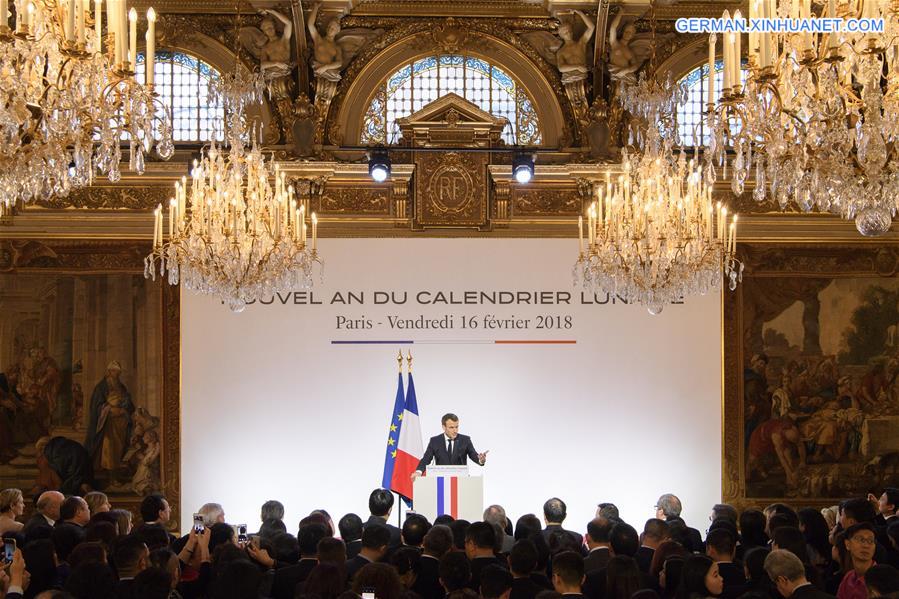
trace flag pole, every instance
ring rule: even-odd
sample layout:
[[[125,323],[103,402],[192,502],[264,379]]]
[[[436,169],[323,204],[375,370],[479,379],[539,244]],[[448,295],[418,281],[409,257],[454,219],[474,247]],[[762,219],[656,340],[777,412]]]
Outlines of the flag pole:
[[[412,362],[413,358],[411,353],[411,349],[407,349],[408,356],[407,359],[407,368],[410,378],[412,371]],[[414,510],[414,500],[410,500],[410,508]],[[400,528],[402,527],[400,524]],[[414,485],[414,480],[413,483]]]

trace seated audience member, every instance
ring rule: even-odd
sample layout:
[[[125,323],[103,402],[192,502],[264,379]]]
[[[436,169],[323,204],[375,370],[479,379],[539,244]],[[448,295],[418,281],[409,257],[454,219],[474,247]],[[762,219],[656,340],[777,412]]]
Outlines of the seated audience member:
[[[134,597],[134,578],[141,572],[149,566],[149,551],[147,546],[139,536],[131,535],[122,538],[117,541],[113,549],[113,564],[117,572],[119,581],[116,588],[116,594],[119,599],[129,599]]]
[[[481,573],[480,597],[483,599],[509,599],[512,582],[512,576],[508,570],[497,565],[489,565]]]
[[[62,588],[59,574],[58,563],[53,542],[47,538],[28,543],[21,551],[27,571],[30,576],[30,581],[25,597],[29,599],[46,590],[53,590]]]
[[[800,523],[799,527],[806,541],[809,563],[818,569],[822,575],[829,569],[831,559],[831,546],[829,538],[829,529],[826,521],[821,512],[813,508],[805,508],[798,511]]]
[[[453,548],[453,541],[452,532],[447,525],[433,525],[425,536],[423,542],[423,550],[419,564],[418,575],[412,589],[416,593],[423,599],[442,599],[446,593],[439,581],[439,569],[440,559]]]
[[[567,506],[561,499],[554,497],[545,502],[543,508],[545,527],[543,531],[544,540],[549,544],[550,537],[554,530],[563,531],[570,536],[577,551],[586,554],[583,548],[583,538],[580,533],[563,529],[562,525],[567,516]]]
[[[399,576],[394,568],[387,564],[381,563],[369,563],[362,567],[353,578],[352,591],[361,596],[363,589],[372,589],[376,599],[400,599],[403,589]]]
[[[715,504],[710,515],[710,522],[714,522],[721,519],[729,521],[735,526],[737,526],[739,522],[739,517],[737,509],[733,506],[729,504]]]
[[[578,553],[574,551],[568,551],[554,555],[552,561],[552,583],[555,590],[563,596],[569,596],[573,599],[577,597],[582,597],[581,588],[584,582],[584,561],[582,556]]]
[[[635,528],[624,522],[619,522],[613,527],[610,537],[610,544],[612,552],[615,556],[624,555],[631,557],[635,557],[639,548],[639,538]]]
[[[362,546],[358,555],[346,563],[346,571],[348,579],[352,581],[356,573],[365,565],[378,562],[384,559],[388,551],[389,544],[391,541],[391,532],[386,526],[375,523],[370,523],[363,529],[362,542]]]
[[[676,597],[679,590],[685,557],[673,556],[664,562],[659,575],[659,584],[660,594],[662,599],[672,599]]]
[[[737,551],[737,558],[741,560],[750,549],[757,547],[767,548],[769,539],[765,531],[767,520],[763,512],[753,509],[747,509],[742,512],[739,519],[740,541]]]
[[[92,491],[84,495],[84,499],[88,505],[91,517],[92,517],[99,513],[109,512],[112,508],[108,498],[106,494],[98,491]]]
[[[323,599],[335,599],[347,589],[346,577],[343,568],[332,563],[320,563],[312,570],[307,578],[302,584],[302,592],[298,586],[296,597]]]
[[[889,564],[896,568],[899,568],[899,522],[894,518],[887,527],[887,538],[889,542],[888,553],[888,558]]]
[[[865,575],[865,581],[870,598],[885,597],[892,599],[899,598],[899,570],[888,565],[875,565],[870,568]]]
[[[53,528],[58,528],[66,526],[71,526],[77,528],[83,537],[83,530],[90,520],[90,510],[87,503],[83,498],[76,496],[70,496],[62,504],[59,511],[60,519]]]
[[[171,517],[171,511],[169,503],[163,495],[157,493],[146,496],[142,501],[140,507],[140,512],[143,523],[134,530],[134,534],[140,535],[148,546],[156,544],[156,537],[153,533],[160,530],[164,532],[169,540],[169,544],[175,541],[175,537],[168,532],[166,527]]]
[[[267,521],[274,520],[283,521],[285,509],[283,504],[279,501],[275,500],[269,500],[262,504],[260,512],[260,519],[263,523]]]
[[[27,536],[33,527],[40,526],[46,526],[53,527],[60,518],[59,513],[60,508],[65,499],[64,495],[57,491],[46,491],[41,493],[35,503],[35,513],[24,525],[23,531]]]
[[[604,595],[605,599],[630,599],[641,587],[640,572],[636,560],[626,556],[615,556],[610,560],[606,570],[605,590]]]
[[[897,521],[899,517],[899,488],[893,487],[886,487],[881,495],[877,498],[870,494],[868,498],[873,504],[876,500],[878,513],[874,522],[875,526],[881,528],[886,527],[889,523]]]
[[[175,553],[169,549],[159,549],[150,553],[150,564],[152,568],[166,572],[168,576],[170,591],[176,591],[181,583],[181,561]],[[192,597],[197,594],[191,590],[188,595]],[[202,584],[205,584],[205,579]]]
[[[852,562],[845,541],[845,530],[834,534],[834,542],[832,550],[832,568],[825,582],[825,591],[835,596],[845,574],[852,569]]]
[[[131,534],[132,530],[132,514],[130,511],[121,509],[113,509],[108,513],[115,517],[116,521],[117,531],[118,536],[125,536]]]
[[[21,490],[16,488],[11,488],[0,491],[0,535],[5,535],[11,533],[22,533],[24,528],[24,523],[17,521],[17,518],[22,516],[25,507],[23,494]]]
[[[536,547],[532,540],[525,539],[515,542],[509,555],[508,562],[512,577],[510,599],[535,599],[536,595],[546,589],[535,582],[531,577],[537,566],[538,556]]]
[[[397,549],[389,558],[389,563],[397,572],[400,578],[404,590],[411,590],[417,578],[420,569],[421,553],[416,547],[407,546]]]
[[[434,521],[433,525],[439,525],[437,524],[447,525],[447,526],[455,520],[451,515],[447,514],[442,514],[444,515],[437,516]]]
[[[369,503],[370,517],[363,527],[367,527],[373,524],[378,524],[386,527],[390,534],[390,541],[389,545],[390,549],[400,546],[401,542],[401,532],[399,528],[389,523],[389,519],[394,505],[394,498],[392,493],[385,489],[379,488],[371,492],[369,499]]]
[[[598,504],[595,516],[596,518],[603,517],[615,521],[621,521],[620,514],[618,507],[614,503],[604,502]]]
[[[65,590],[77,599],[116,599],[116,592],[117,582],[115,574],[109,566],[104,563],[94,562],[86,562],[72,569],[65,583]]]
[[[247,559],[233,559],[227,563],[216,578],[213,584],[213,598],[218,599],[259,599],[259,590],[262,580],[262,574],[258,567]]]
[[[773,533],[771,545],[772,549],[784,549],[793,553],[806,565],[806,578],[819,589],[824,590],[825,586],[820,572],[809,563],[808,552],[808,548],[804,537],[802,533],[797,527],[788,526],[784,526],[776,529]]]
[[[8,569],[0,569],[0,593],[5,593],[5,599],[23,599],[26,586],[30,588],[29,581],[29,573],[26,569],[26,563],[21,549],[16,549],[13,555],[13,559],[9,564]]]
[[[468,588],[477,591],[480,587],[480,573],[482,569],[490,565],[498,565],[505,567],[505,561],[495,556],[496,532],[493,526],[486,522],[474,522],[467,528],[465,543],[465,553],[470,562],[471,573]]]
[[[311,522],[300,527],[297,538],[299,546],[300,560],[294,565],[277,569],[272,584],[271,594],[274,599],[293,599],[297,584],[305,580],[314,567],[318,564],[318,543],[327,536],[328,531],[326,526],[320,522]]]
[[[74,570],[80,565],[86,563],[93,563],[108,564],[107,553],[105,546],[99,542],[83,542],[75,547],[68,556],[68,561],[70,568]]]
[[[401,530],[401,537],[402,545],[421,549],[424,537],[430,528],[430,524],[426,518],[418,514],[411,514],[407,516]]]
[[[670,525],[674,522],[684,522],[680,515],[682,511],[682,504],[679,498],[672,494],[663,494],[656,503],[656,518],[664,520]],[[686,532],[684,545],[688,551],[695,552],[701,552],[703,548],[701,536],[698,530],[688,527],[685,522]]]
[[[843,577],[837,592],[838,599],[867,599],[868,594],[865,582],[865,576],[867,572],[874,564],[874,556],[876,541],[874,527],[870,522],[865,521],[849,526],[845,531],[844,543],[849,555],[850,567]]]
[[[178,598],[178,594],[172,589],[172,582],[170,574],[164,570],[154,567],[150,567],[138,574],[134,582],[135,599],[163,599]]]
[[[653,559],[650,566],[649,575],[653,582],[657,585],[665,563],[669,558],[676,557],[684,558],[689,554],[681,544],[674,541],[669,540],[660,544],[653,554]]]
[[[769,552],[768,548],[762,547],[754,547],[748,551],[744,557],[743,563],[746,582],[745,593],[751,593],[772,596],[773,584],[764,567],[765,560]]]
[[[456,519],[448,525],[453,533],[454,541],[454,546],[457,550],[464,551],[465,549],[465,544],[466,534],[471,522],[463,519]]]
[[[709,531],[706,541],[706,553],[718,566],[719,574],[723,581],[723,591],[720,596],[725,599],[734,599],[745,591],[746,581],[743,568],[734,563],[736,544],[734,535],[724,527]]]
[[[333,537],[337,529],[334,525],[333,520],[328,512],[324,509],[313,510],[310,514],[310,517],[320,516],[322,518],[322,522],[327,526],[328,530],[328,536]]]
[[[110,552],[112,547],[119,536],[118,532],[117,525],[106,521],[91,521],[85,528],[85,542],[99,542],[105,547],[107,552]]]
[[[348,513],[341,518],[338,523],[339,533],[346,546],[346,550],[348,559],[354,558],[359,552],[361,548],[361,541],[363,525],[360,517],[353,513]]]
[[[781,549],[774,549],[767,555],[764,564],[765,570],[780,596],[786,599],[833,599],[833,596],[826,593],[817,588],[808,581],[805,574],[805,564],[792,552]]]
[[[348,559],[344,542],[340,539],[332,537],[325,537],[319,540],[317,547],[317,558],[319,563],[325,562],[334,564],[341,568],[344,568]]]
[[[438,570],[439,581],[443,587],[447,595],[455,591],[460,591],[468,586],[471,576],[471,568],[468,560],[464,553],[457,551],[449,551],[441,558]]]
[[[505,509],[499,505],[492,505],[485,509],[482,520],[499,526],[503,533],[502,538],[497,540],[500,547],[498,554],[509,554],[515,541],[511,533],[511,524],[506,515]]]
[[[723,590],[723,581],[718,572],[718,566],[712,559],[704,555],[691,555],[684,560],[680,583],[677,594],[677,599],[696,599],[720,596]]]
[[[587,533],[585,539],[588,550],[588,554],[585,558],[585,571],[586,573],[605,568],[608,562],[611,558],[610,539],[611,531],[616,521],[604,516],[599,515],[587,524]]]
[[[648,573],[651,565],[653,554],[660,544],[669,538],[668,525],[664,520],[653,518],[646,521],[643,532],[640,536],[640,541],[641,545],[634,556],[640,571],[644,573]]]

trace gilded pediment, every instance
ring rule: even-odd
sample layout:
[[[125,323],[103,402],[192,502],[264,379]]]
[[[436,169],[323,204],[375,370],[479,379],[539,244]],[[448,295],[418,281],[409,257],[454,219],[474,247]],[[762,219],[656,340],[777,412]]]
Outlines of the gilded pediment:
[[[397,123],[402,133],[403,140],[414,145],[469,145],[480,146],[501,144],[502,131],[509,124],[505,117],[497,117],[483,110],[473,103],[454,93],[448,93],[405,118],[397,119]]]

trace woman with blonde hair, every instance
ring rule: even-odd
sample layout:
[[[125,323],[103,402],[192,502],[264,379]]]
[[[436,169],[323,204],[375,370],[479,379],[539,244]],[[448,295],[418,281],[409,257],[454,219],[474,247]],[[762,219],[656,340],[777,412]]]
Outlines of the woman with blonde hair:
[[[84,495],[84,499],[87,503],[90,511],[91,517],[100,512],[107,512],[111,510],[111,505],[106,494],[98,491],[93,491]]]
[[[15,520],[24,513],[24,501],[22,491],[15,488],[10,488],[0,491],[0,535],[10,533],[20,533],[24,527],[24,524]]]
[[[118,536],[126,536],[132,532],[132,514],[129,510],[119,509],[113,509],[108,512],[115,517],[117,522],[117,526]]]

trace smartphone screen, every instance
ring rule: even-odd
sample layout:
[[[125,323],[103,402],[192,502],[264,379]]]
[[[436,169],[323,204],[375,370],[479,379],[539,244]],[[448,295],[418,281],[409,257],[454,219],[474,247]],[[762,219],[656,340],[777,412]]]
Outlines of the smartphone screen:
[[[375,599],[375,589],[373,588],[363,588],[362,591],[361,595],[362,599]]]
[[[12,562],[13,558],[16,548],[16,543],[14,539],[4,539],[4,559],[7,563]]]
[[[204,520],[202,514],[194,514],[193,521],[194,519],[194,528],[197,533],[202,533],[205,529]]]
[[[248,539],[247,534],[247,524],[239,524],[238,527],[238,543],[246,543]]]

